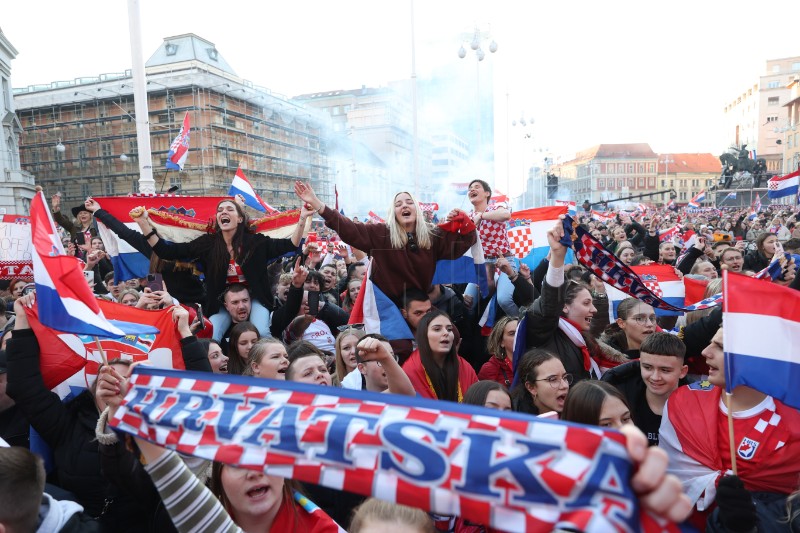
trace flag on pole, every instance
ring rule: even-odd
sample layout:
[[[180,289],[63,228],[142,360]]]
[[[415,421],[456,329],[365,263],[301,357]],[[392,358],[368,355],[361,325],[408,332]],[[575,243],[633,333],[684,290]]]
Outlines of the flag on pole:
[[[723,310],[726,390],[730,392],[737,385],[746,385],[771,396],[795,408],[800,409],[800,347],[796,340],[800,337],[800,293],[790,288],[723,271]]]
[[[166,163],[166,168],[181,171],[183,168],[188,155],[190,135],[190,118],[189,113],[187,110],[180,131],[171,144]]]
[[[768,192],[768,196],[770,199],[791,196],[797,196],[800,182],[800,169],[797,170],[784,176],[777,176],[770,179],[767,184]]]
[[[241,168],[238,168],[229,189],[228,194],[232,196],[241,195],[244,199],[246,205],[252,208],[269,214],[278,212],[279,211],[266,203],[256,192],[249,181],[244,174]]]
[[[570,216],[575,217],[577,213],[577,205],[575,201],[561,200],[555,200],[554,203],[557,206],[567,206],[567,212]]]
[[[705,189],[703,189],[688,202],[687,207],[695,209],[700,208],[702,204],[705,200]]]
[[[57,331],[104,337],[119,337],[134,333],[157,333],[158,329],[138,324],[124,323],[113,324],[105,318],[92,291],[84,277],[80,259],[65,254],[61,241],[56,232],[54,222],[45,201],[43,192],[38,191],[31,202],[31,230],[33,242],[32,256],[39,317],[41,323]]]

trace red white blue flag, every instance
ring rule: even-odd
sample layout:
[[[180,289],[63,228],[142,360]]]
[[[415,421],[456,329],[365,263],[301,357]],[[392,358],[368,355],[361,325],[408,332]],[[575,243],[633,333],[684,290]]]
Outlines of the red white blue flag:
[[[705,189],[703,189],[688,202],[687,207],[689,208],[696,209],[700,208],[702,204],[705,200]]]
[[[629,481],[633,471],[622,434],[613,431],[462,404],[257,378],[138,368],[134,371],[129,392],[110,424],[115,428],[182,453],[300,481],[361,494],[439,514],[459,516],[476,523],[511,532],[541,532],[565,529],[593,532],[622,531],[679,531],[675,524],[659,522],[642,513]]]
[[[770,179],[767,184],[768,192],[768,196],[770,199],[791,196],[797,196],[800,183],[800,169],[783,176],[777,176]]]
[[[370,280],[372,263],[370,263],[366,274],[350,315],[349,324],[364,324],[366,333],[378,333],[390,340],[410,339],[414,338],[408,325],[397,306]]]
[[[793,407],[800,409],[800,347],[797,341],[800,337],[800,293],[793,289],[724,271],[723,276],[723,310],[726,387],[729,393],[737,385],[746,385],[771,396]]]
[[[265,213],[276,213],[279,211],[266,203],[256,192],[249,181],[244,174],[240,167],[237,170],[230,187],[228,193],[231,196],[241,195],[244,198],[245,204],[252,208]]]
[[[56,232],[54,222],[45,201],[43,193],[39,191],[34,197],[31,204],[31,230],[34,247],[32,256],[38,306],[39,318],[42,324],[57,331],[103,337],[120,337],[133,333],[157,333],[158,329],[138,324],[124,323],[113,324],[105,318],[91,289],[83,276],[83,269],[79,259],[65,254],[61,241]]]
[[[166,169],[182,170],[188,155],[189,150],[190,130],[190,118],[188,110],[185,115],[181,129],[171,144],[166,163]]]

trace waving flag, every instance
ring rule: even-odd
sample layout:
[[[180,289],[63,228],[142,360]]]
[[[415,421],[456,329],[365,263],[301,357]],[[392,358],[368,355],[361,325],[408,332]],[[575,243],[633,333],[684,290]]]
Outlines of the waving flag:
[[[488,204],[492,205],[491,204],[507,202],[509,201],[508,196],[496,189],[492,194],[489,200]]]
[[[669,199],[671,200],[667,203],[665,207],[668,209],[672,210],[676,210],[677,208],[676,204],[674,199]]]
[[[65,255],[61,241],[56,233],[54,222],[45,202],[43,193],[39,191],[34,197],[31,204],[31,228],[34,247],[32,255],[40,322],[46,326],[58,331],[79,334],[106,337],[122,337],[129,333],[142,333],[157,332],[157,328],[129,323],[112,324],[105,318],[92,291],[84,278],[79,258]]]
[[[680,235],[680,227],[676,225],[669,229],[661,232],[659,232],[659,241],[662,242],[672,241],[675,237]]]
[[[166,168],[182,171],[189,152],[190,128],[190,118],[188,110],[185,115],[181,129],[171,144],[166,163]]]
[[[368,216],[368,221],[372,223],[377,223],[382,224],[386,221],[372,211],[369,211]]]
[[[476,523],[511,532],[541,532],[565,529],[593,532],[618,531],[678,531],[676,524],[657,524],[643,515],[629,482],[634,469],[627,453],[624,436],[615,431],[448,402],[238,376],[218,376],[138,367],[134,371],[129,392],[110,423],[114,428],[187,454],[303,482],[354,492],[444,515],[457,515]]]
[[[434,202],[427,203],[425,202],[419,202],[420,209],[424,212],[435,212],[439,210],[439,206],[438,203]]]
[[[688,202],[687,207],[696,209],[701,207],[702,204],[705,200],[705,189],[703,189]]]
[[[517,246],[514,254],[518,257],[533,270],[538,266],[541,260],[545,258],[549,250],[549,245],[547,239],[547,233],[557,222],[560,215],[568,214],[568,206],[564,205],[534,208],[513,212],[510,219],[521,225],[509,229],[509,242],[516,241],[513,246]],[[572,255],[570,251],[565,260],[568,264],[572,262]],[[531,250],[525,255],[520,257],[522,250]],[[528,228],[528,232],[523,228]]]
[[[241,195],[244,198],[245,204],[252,208],[269,214],[279,212],[277,210],[265,202],[256,192],[244,174],[240,167],[237,170],[230,187],[228,193],[231,196]]]
[[[456,194],[461,195],[466,195],[468,191],[468,187],[469,183],[467,181],[462,183],[451,183],[450,186],[451,190]]]
[[[605,223],[613,222],[616,217],[613,213],[600,212],[595,210],[591,210],[591,217],[592,219],[600,222]]]
[[[58,332],[44,326],[38,320],[38,305],[26,310],[26,315],[40,345],[40,366],[43,379],[47,388],[52,389],[63,398],[77,395],[96,378],[102,360],[93,337]],[[149,311],[102,300],[97,300],[100,308],[108,319],[134,323],[151,324],[158,328],[158,333],[133,335],[112,339],[101,339],[100,343],[109,361],[118,358],[135,362],[147,360],[155,367],[185,369],[176,328],[173,322],[171,309]]]
[[[443,259],[437,261],[432,284],[474,283],[479,286],[481,293],[484,297],[488,296],[489,291],[488,286],[488,280],[483,249],[480,241],[480,237],[478,237],[472,247],[462,256],[456,259]]]
[[[768,196],[770,199],[791,196],[797,196],[800,182],[800,169],[797,170],[784,176],[777,176],[769,179],[767,184],[768,192]]]
[[[526,225],[522,226],[514,226],[508,230],[507,235],[509,243],[509,247],[514,256],[520,259],[524,259],[526,257],[533,251],[534,245],[533,234],[530,225]]]
[[[795,408],[800,409],[800,347],[797,341],[800,337],[800,294],[796,290],[725,271],[723,275],[723,288],[724,300],[723,309],[726,389],[729,393],[737,385],[746,385],[771,396]]]
[[[577,213],[577,205],[575,201],[561,200],[555,200],[554,203],[557,206],[567,206],[567,212],[570,216],[575,217]]]
[[[683,281],[678,277],[673,266],[668,265],[651,264],[651,265],[630,267],[632,271],[636,273],[647,288],[655,295],[675,308],[683,308],[685,303],[685,289]],[[622,300],[631,297],[627,293],[608,285],[607,290],[610,311],[613,308],[613,319],[617,317],[617,308]],[[657,308],[654,310],[658,316],[675,316],[682,315],[681,311]]]
[[[364,324],[366,333],[378,333],[390,340],[413,339],[414,337],[399,308],[370,280],[372,262],[370,262],[360,290],[350,314],[348,324]]]

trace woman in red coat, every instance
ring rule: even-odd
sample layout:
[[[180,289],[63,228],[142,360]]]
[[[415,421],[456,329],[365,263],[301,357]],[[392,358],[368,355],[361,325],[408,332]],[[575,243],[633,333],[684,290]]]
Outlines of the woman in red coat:
[[[516,330],[519,322],[517,318],[506,316],[496,322],[487,340],[487,350],[491,357],[481,368],[478,374],[479,380],[489,380],[494,381],[508,388],[512,384],[514,374],[512,361]]]
[[[424,398],[447,400],[461,403],[465,392],[474,383],[479,381],[471,365],[457,354],[456,328],[447,314],[435,308],[422,318],[417,328],[416,337],[418,347],[404,364],[403,368],[417,393]]]

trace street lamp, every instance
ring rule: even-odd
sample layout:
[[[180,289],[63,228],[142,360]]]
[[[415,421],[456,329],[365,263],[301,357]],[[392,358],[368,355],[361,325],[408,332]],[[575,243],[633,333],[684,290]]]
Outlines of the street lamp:
[[[476,134],[477,138],[476,147],[476,152],[479,153],[481,148],[481,138],[482,134],[481,121],[480,82],[480,72],[479,68],[480,62],[484,60],[486,56],[483,46],[491,37],[489,32],[481,32],[479,28],[475,27],[474,31],[470,34],[462,34],[462,43],[458,51],[458,57],[462,59],[466,59],[468,52],[464,45],[469,40],[469,48],[474,52],[476,60],[476,103],[477,125]],[[494,54],[498,49],[498,43],[492,39],[487,46],[490,53]]]

